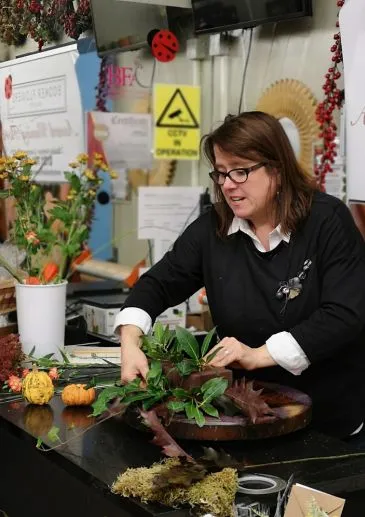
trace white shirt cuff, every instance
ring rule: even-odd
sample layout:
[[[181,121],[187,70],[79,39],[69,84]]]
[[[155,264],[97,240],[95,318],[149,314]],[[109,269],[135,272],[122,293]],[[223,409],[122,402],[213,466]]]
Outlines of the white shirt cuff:
[[[142,333],[147,335],[150,331],[152,326],[152,320],[148,313],[141,309],[133,307],[127,307],[118,313],[115,319],[114,326],[114,334],[120,337],[120,327],[124,325],[134,325],[141,329]]]
[[[294,375],[300,375],[303,371],[309,367],[310,363],[305,353],[293,336],[288,332],[284,331],[273,335],[266,342],[267,348],[270,354],[276,363]]]

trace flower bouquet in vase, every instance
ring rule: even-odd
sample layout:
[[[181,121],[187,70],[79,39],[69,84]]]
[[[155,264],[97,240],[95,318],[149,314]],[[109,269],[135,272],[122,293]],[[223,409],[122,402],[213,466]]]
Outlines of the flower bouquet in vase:
[[[69,163],[70,171],[64,173],[70,186],[66,200],[53,199],[51,205],[46,198],[44,186],[36,182],[36,162],[24,152],[20,151],[9,157],[0,157],[0,177],[5,183],[5,189],[0,192],[0,198],[12,198],[15,204],[16,216],[10,232],[10,240],[21,250],[25,250],[25,259],[20,270],[15,270],[0,253],[0,266],[4,267],[16,280],[16,299],[18,326],[24,353],[28,353],[35,347],[34,355],[39,356],[50,353],[60,358],[64,343],[67,280],[72,274],[76,265],[92,256],[87,247],[95,200],[97,191],[103,181],[102,174],[108,173],[115,178],[115,172],[110,170],[98,153],[91,157],[85,154],[79,155],[75,162]]]

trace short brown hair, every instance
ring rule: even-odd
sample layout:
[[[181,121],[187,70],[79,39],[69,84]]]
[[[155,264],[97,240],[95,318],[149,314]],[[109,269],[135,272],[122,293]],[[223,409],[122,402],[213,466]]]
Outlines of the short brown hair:
[[[214,145],[218,147],[223,151],[232,155],[259,162],[265,162],[268,169],[277,169],[280,174],[280,196],[275,211],[276,224],[280,223],[282,231],[286,233],[295,231],[303,220],[307,217],[312,203],[313,194],[316,188],[313,178],[300,167],[289,140],[281,124],[275,117],[259,111],[243,112],[237,116],[228,115],[222,125],[204,137],[202,142],[204,153],[212,165],[215,165]],[[215,206],[219,219],[218,235],[222,238],[226,236],[233,218],[233,213],[225,200],[219,185],[214,184],[215,195],[217,202]]]

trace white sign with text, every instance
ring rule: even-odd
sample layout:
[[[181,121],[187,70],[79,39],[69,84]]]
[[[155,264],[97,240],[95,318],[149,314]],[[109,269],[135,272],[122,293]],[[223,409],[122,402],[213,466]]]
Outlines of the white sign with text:
[[[184,229],[198,217],[200,204],[200,195],[203,193],[204,187],[154,187],[140,187],[138,190],[138,239],[157,239],[165,241],[174,242]]]
[[[83,114],[78,83],[75,70],[75,62],[78,56],[76,44],[58,49],[51,50],[6,62],[0,64],[0,105],[3,137],[5,152],[9,155],[19,150],[25,151],[38,161],[39,170],[36,181],[49,183],[65,181],[64,171],[68,169],[68,163],[74,160],[84,149],[84,135]]]

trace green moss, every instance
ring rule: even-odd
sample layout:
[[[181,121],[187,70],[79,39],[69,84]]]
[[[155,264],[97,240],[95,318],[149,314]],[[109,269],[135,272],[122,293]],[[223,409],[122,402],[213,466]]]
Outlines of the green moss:
[[[174,507],[183,504],[188,504],[194,507],[197,507],[200,513],[211,513],[219,517],[231,517],[233,514],[233,505],[237,488],[237,474],[235,470],[230,468],[226,468],[221,471],[216,473],[208,474],[203,480],[199,481],[187,488],[181,487],[175,487],[168,490],[156,490],[154,483],[154,477],[172,466],[179,465],[179,459],[173,458],[160,463],[155,463],[151,467],[131,468],[119,476],[112,487],[112,491],[124,497],[136,497],[145,503],[152,502],[158,502],[167,506]]]

